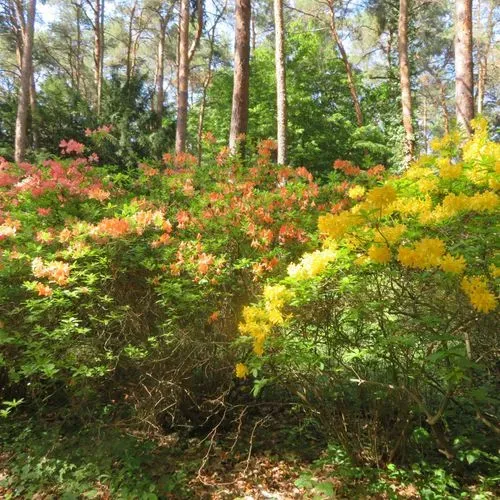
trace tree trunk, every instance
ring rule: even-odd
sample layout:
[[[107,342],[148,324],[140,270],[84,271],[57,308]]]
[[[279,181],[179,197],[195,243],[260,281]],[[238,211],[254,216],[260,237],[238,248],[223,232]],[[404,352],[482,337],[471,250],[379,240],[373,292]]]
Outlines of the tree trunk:
[[[31,122],[31,146],[34,150],[38,148],[39,141],[38,128],[37,109],[36,92],[36,88],[34,76],[34,68],[32,67],[30,83],[30,100]]]
[[[486,39],[480,48],[478,58],[479,63],[478,76],[477,108],[478,115],[483,113],[484,100],[486,89],[487,78],[488,58],[494,34],[494,4],[490,2],[485,36]],[[480,18],[480,12],[479,14],[479,20]]]
[[[356,119],[358,127],[363,126],[363,118],[358,96],[352,72],[352,68],[348,58],[342,41],[338,33],[336,25],[336,19],[334,1],[336,0],[327,0],[330,12],[330,29],[331,35],[337,46],[341,56],[346,71],[348,84],[356,115]]]
[[[188,93],[189,65],[189,0],[181,0],[179,26],[179,46],[178,69],[177,96],[177,117],[176,138],[175,153],[185,152],[187,129]]]
[[[283,0],[274,0],[275,39],[275,60],[276,74],[277,96],[277,140],[278,144],[277,157],[277,163],[280,165],[286,165],[287,141],[287,105],[286,82],[285,52],[284,37]]]
[[[94,36],[94,81],[96,94],[95,97],[95,109],[98,116],[100,115],[101,111],[102,92],[103,74],[103,63],[104,41],[104,0],[95,0],[93,5],[90,0],[86,0],[93,10],[94,16],[93,24]]]
[[[203,15],[204,5],[203,0],[197,0],[197,27],[196,31],[195,36],[189,49],[188,56],[188,60],[190,63],[199,45],[203,30]]]
[[[137,0],[135,0],[130,13],[128,28],[127,47],[126,72],[126,85],[128,89],[130,83],[132,72],[132,56],[133,34],[133,25],[135,17],[135,14],[137,6]]]
[[[472,19],[472,0],[456,0],[455,52],[456,90],[456,109],[457,121],[461,128],[469,134],[471,133],[470,122],[474,116],[473,70]]]
[[[32,54],[36,6],[36,0],[29,0],[26,19],[26,27],[24,31],[21,64],[21,71],[19,95],[15,131],[15,160],[17,163],[24,161],[27,143],[27,132],[28,114],[30,103],[30,90],[32,79]]]
[[[250,34],[251,4],[251,0],[235,0],[236,13],[235,38],[234,71],[233,96],[229,144],[230,149],[233,154],[237,152],[238,146],[238,141],[242,139],[242,134],[247,134],[248,122],[249,90],[250,52]]]
[[[76,87],[77,93],[80,93],[81,70],[82,66],[81,47],[82,43],[81,22],[81,11],[82,7],[80,3],[76,3],[74,4],[76,11],[76,27],[77,31],[76,50],[76,72],[75,76],[76,80]]]
[[[167,20],[161,17],[160,16],[159,29],[159,34],[157,56],[156,86],[156,107],[155,111],[157,116],[159,129],[161,127],[163,114],[164,98],[164,70],[165,48],[165,43]]]
[[[403,123],[405,134],[404,148],[405,150],[404,167],[408,166],[414,155],[414,134],[412,120],[412,109],[411,92],[410,73],[408,55],[408,0],[400,0],[400,5],[398,29],[398,46],[399,56],[400,78],[402,107]]]
[[[423,102],[423,114],[422,118],[423,138],[423,144],[424,154],[428,154],[428,108],[427,99],[424,95]]]
[[[444,86],[441,80],[439,80],[438,83],[439,84],[440,102],[443,113],[444,124],[445,132],[448,135],[450,132],[450,121],[447,104],[446,99],[446,95]]]

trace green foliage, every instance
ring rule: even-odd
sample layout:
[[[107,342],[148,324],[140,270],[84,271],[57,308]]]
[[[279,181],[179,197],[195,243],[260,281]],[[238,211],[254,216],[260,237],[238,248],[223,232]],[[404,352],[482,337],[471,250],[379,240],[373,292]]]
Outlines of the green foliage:
[[[377,87],[363,88],[361,75],[356,75],[361,92],[362,106],[370,124],[358,130],[344,67],[329,37],[324,33],[305,29],[302,24],[292,24],[287,40],[287,94],[289,109],[288,123],[289,163],[296,166],[304,165],[316,172],[327,173],[334,159],[348,159],[365,166],[397,159],[394,155],[395,144],[399,144],[399,116],[396,87],[390,97]],[[254,51],[251,63],[249,120],[248,140],[252,143],[276,136],[276,89],[273,48],[268,45],[263,45]],[[213,86],[209,90],[205,120],[205,130],[212,132],[222,145],[229,135],[229,121],[231,113],[232,72],[223,69],[215,73]],[[191,134],[194,138],[197,124],[198,108],[194,107],[191,111],[190,124]]]
[[[489,472],[496,468],[494,436],[500,402],[496,389],[497,365],[494,353],[498,347],[496,332],[497,317],[498,253],[492,228],[498,215],[498,145],[489,141],[485,120],[474,121],[475,135],[464,144],[457,133],[433,142],[437,154],[420,158],[403,174],[386,178],[385,183],[346,162],[336,162],[336,167],[344,172],[347,195],[358,201],[352,208],[320,216],[318,226],[324,242],[321,249],[305,254],[299,262],[288,267],[288,277],[265,287],[261,301],[244,309],[239,330],[254,348],[245,363],[237,364],[237,374],[254,374],[257,387],[265,379],[286,386],[322,424],[325,433],[341,443],[354,462],[376,465],[433,458],[440,454],[456,464],[463,462]],[[425,436],[433,436],[427,446],[422,446]]]
[[[108,497],[125,500],[140,499],[155,500],[174,493],[177,498],[190,498],[189,489],[186,480],[186,472],[182,470],[176,471],[164,466],[164,460],[176,455],[180,450],[160,448],[153,442],[103,427],[97,432],[95,428],[69,428],[60,424],[44,427],[19,422],[0,425],[0,438],[11,455],[9,462],[9,475],[0,480],[0,490],[5,498],[31,498],[36,495],[49,494],[55,497],[68,500],[81,498],[88,499]]]

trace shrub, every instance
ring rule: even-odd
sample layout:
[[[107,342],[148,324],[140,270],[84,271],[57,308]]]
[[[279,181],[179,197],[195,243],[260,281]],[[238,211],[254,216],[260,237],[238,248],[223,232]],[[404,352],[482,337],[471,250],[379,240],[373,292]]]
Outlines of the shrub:
[[[499,404],[497,386],[498,319],[496,291],[500,266],[495,225],[498,217],[499,145],[488,141],[486,122],[474,121],[475,135],[461,146],[457,134],[434,143],[435,155],[421,157],[402,175],[385,176],[381,182],[366,184],[366,174],[352,165],[337,164],[356,178],[357,186],[349,189],[350,196],[358,201],[352,208],[319,216],[318,226],[323,245],[288,267],[288,277],[265,286],[262,300],[244,308],[240,330],[255,351],[237,366],[237,376],[253,375],[261,386],[263,381],[286,385],[304,406],[320,419],[327,434],[335,436],[358,461],[375,464],[409,460],[421,448],[415,434],[421,428],[433,437],[438,450],[451,460],[462,455],[458,443],[489,450],[488,434],[499,432],[495,420]]]
[[[0,270],[1,359],[2,397],[35,405],[63,406],[72,417],[89,418],[96,407],[114,408],[156,427],[182,424],[200,425],[211,412],[222,408],[222,398],[231,388],[235,353],[232,347],[241,307],[260,291],[260,283],[265,276],[278,273],[310,246],[317,212],[325,195],[305,168],[276,170],[270,161],[275,145],[267,140],[246,164],[224,151],[216,152],[211,162],[199,168],[191,155],[165,156],[163,163],[142,164],[132,174],[107,175],[105,169],[91,165],[99,159],[93,154],[86,157],[84,144],[65,140],[61,144],[64,159],[47,161],[40,165],[0,163],[0,182],[2,266]],[[87,132],[90,137],[110,134],[108,129]]]

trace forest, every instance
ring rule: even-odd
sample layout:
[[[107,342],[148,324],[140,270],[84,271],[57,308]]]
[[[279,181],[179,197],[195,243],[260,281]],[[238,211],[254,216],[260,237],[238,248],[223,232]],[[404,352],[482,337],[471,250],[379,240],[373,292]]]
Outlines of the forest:
[[[0,498],[48,500],[275,499],[492,499],[500,497],[500,346],[499,337],[500,245],[498,217],[500,201],[500,8],[493,0],[0,0]]]

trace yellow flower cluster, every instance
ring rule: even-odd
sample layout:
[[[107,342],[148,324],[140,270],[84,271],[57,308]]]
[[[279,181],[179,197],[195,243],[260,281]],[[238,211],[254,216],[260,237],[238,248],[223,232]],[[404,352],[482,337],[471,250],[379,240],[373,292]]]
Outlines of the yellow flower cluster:
[[[386,185],[379,187],[374,188],[368,193],[367,198],[367,202],[372,206],[379,209],[386,207],[396,200],[397,196],[396,190],[390,185],[386,184]]]
[[[400,240],[403,235],[407,230],[407,226],[402,224],[398,224],[391,227],[380,227],[375,234],[374,241],[378,243],[384,243],[386,242],[392,245]]]
[[[366,188],[362,186],[357,185],[348,190],[348,194],[349,198],[353,199],[357,199],[361,198],[365,195],[366,191]]]
[[[288,274],[289,276],[298,280],[302,280],[310,278],[322,273],[326,268],[329,263],[335,260],[337,253],[332,249],[327,248],[323,250],[318,250],[311,253],[305,253],[298,264],[290,264],[288,267]]]
[[[492,277],[495,278],[499,278],[500,276],[500,267],[496,266],[495,264],[491,264],[489,267],[489,271]]]
[[[465,211],[492,212],[496,210],[499,204],[500,199],[498,195],[492,191],[484,191],[486,192],[476,194],[472,196],[468,196],[462,193],[456,195],[452,193],[449,194],[443,199],[441,204],[436,206],[430,217],[430,221],[440,221],[454,216]]]
[[[360,217],[359,217],[348,212],[343,212],[337,215],[327,214],[319,217],[318,222],[318,227],[321,234],[333,239],[341,238],[350,228],[356,225],[360,222]]]
[[[266,310],[257,306],[248,306],[243,309],[243,321],[239,325],[239,331],[243,334],[249,334],[253,339],[253,351],[259,356],[263,354],[263,347],[265,340],[271,331],[272,325],[269,321],[268,314]]]
[[[240,333],[250,335],[253,339],[253,347],[254,353],[260,356],[263,354],[265,340],[271,332],[274,325],[283,325],[284,321],[282,313],[283,306],[293,297],[293,293],[283,285],[275,285],[264,287],[264,306],[248,306],[243,309],[243,321],[239,325],[239,329]]]
[[[383,264],[390,262],[391,258],[391,252],[388,246],[382,245],[383,246],[376,245],[372,245],[368,250],[368,256],[373,262]]]
[[[457,274],[462,274],[466,266],[466,262],[463,256],[455,257],[449,254],[447,254],[441,258],[440,266],[443,271],[448,273]]]
[[[418,181],[418,187],[420,191],[421,192],[425,194],[434,192],[438,191],[439,187],[439,183],[438,179],[434,177],[435,178],[430,178],[422,179]]]
[[[439,175],[444,179],[449,179],[447,180],[456,179],[461,176],[463,169],[463,164],[452,164],[448,158],[437,159],[437,165],[439,169]]]
[[[441,138],[435,138],[430,142],[431,147],[434,151],[445,152],[458,146],[460,142],[461,138],[459,131],[454,131],[446,135]]]
[[[421,269],[427,269],[441,265],[441,258],[444,254],[446,249],[445,244],[442,240],[435,238],[423,238],[417,242],[413,248],[400,246],[398,250],[398,261],[403,265],[407,267]]]
[[[479,117],[471,121],[471,125],[474,130],[474,133],[471,139],[464,144],[463,149],[463,157],[465,161],[469,161],[475,163],[486,158],[498,159],[500,156],[500,144],[489,141],[488,134],[488,124],[485,118]]]
[[[421,165],[417,163],[411,166],[404,174],[403,178],[407,178],[413,180],[417,180],[424,179],[428,177],[434,176],[434,173],[431,168],[423,166],[419,166]]]
[[[403,215],[418,215],[422,213],[426,213],[432,211],[432,200],[428,195],[424,198],[403,198],[399,199],[394,203],[390,206],[394,209],[393,210],[398,212]]]
[[[281,325],[285,322],[281,311],[286,302],[292,298],[293,294],[283,285],[277,285],[271,286],[269,285],[264,288],[265,309],[268,315],[268,321],[273,325]]]
[[[245,364],[241,363],[237,363],[235,367],[235,373],[237,378],[244,378],[249,374],[249,370],[247,366]]]
[[[496,308],[497,302],[495,296],[489,291],[487,282],[485,276],[475,276],[471,277],[464,277],[461,282],[461,287],[462,289],[468,297],[473,307],[480,312],[487,313],[492,311]]]

